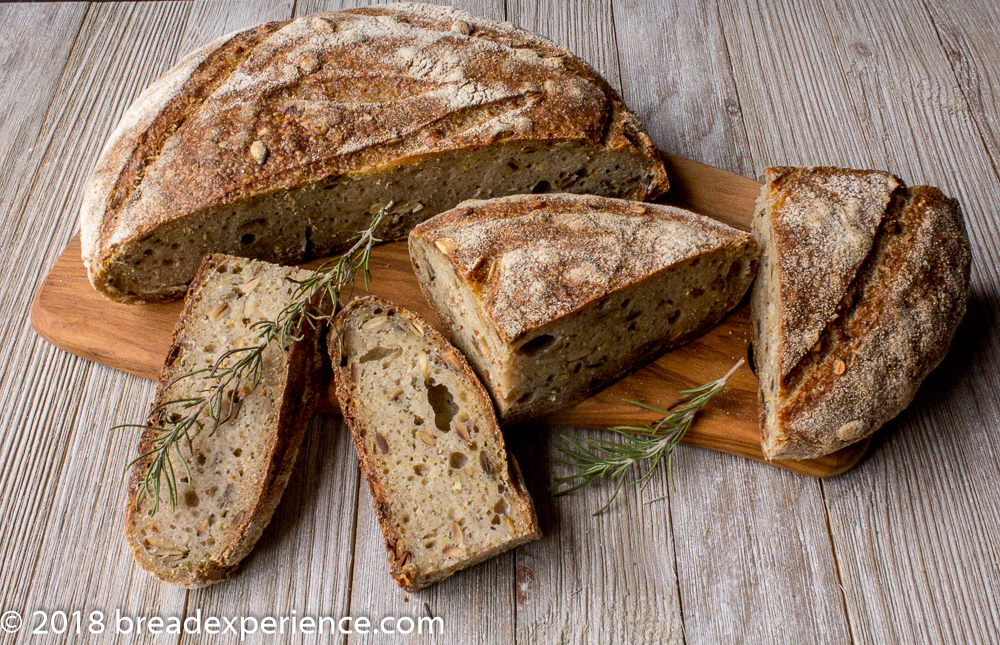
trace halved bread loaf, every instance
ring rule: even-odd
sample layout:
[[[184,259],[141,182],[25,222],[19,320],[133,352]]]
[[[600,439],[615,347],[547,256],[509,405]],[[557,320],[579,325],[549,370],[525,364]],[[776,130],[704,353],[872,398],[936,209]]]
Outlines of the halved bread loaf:
[[[253,547],[270,520],[286,486],[316,402],[316,371],[320,368],[321,352],[316,330],[305,329],[302,340],[280,348],[275,342],[262,353],[261,382],[251,390],[248,382],[240,391],[228,419],[215,428],[207,412],[203,412],[189,442],[181,440],[180,451],[187,457],[190,481],[177,453],[171,455],[178,483],[177,508],[171,508],[166,483],[162,484],[158,511],[150,517],[153,500],[139,493],[153,457],[140,460],[133,466],[128,494],[125,536],[139,565],[162,581],[186,587],[201,587],[226,579]],[[294,279],[304,279],[310,272],[222,255],[211,255],[204,260],[188,294],[162,374],[154,404],[202,395],[208,379],[197,375],[175,381],[182,374],[211,365],[227,350],[258,345],[257,332],[249,327],[259,319],[273,319],[290,300]],[[176,404],[155,411],[148,420],[149,427],[140,438],[139,455],[148,452],[160,430],[191,410]]]
[[[402,588],[413,591],[445,578],[460,570],[541,536],[533,506],[513,456],[508,454],[488,396],[460,353],[416,315],[372,296],[351,302],[335,319],[340,335],[330,334],[329,344],[338,398],[351,431],[390,557],[391,574]]]
[[[924,377],[942,360],[965,310],[970,273],[971,253],[959,205],[935,188],[923,186],[908,189],[900,179],[884,172],[817,167],[811,168],[768,168],[752,229],[764,252],[752,297],[756,371],[760,382],[763,451],[768,458],[797,459],[820,457],[866,437],[908,406]]]
[[[738,303],[749,286],[756,269],[756,246],[748,235],[710,219],[677,208],[590,196],[562,195],[536,196],[527,195],[467,202],[416,227],[409,237],[410,253],[422,289],[437,311],[452,341],[464,351],[490,391],[504,423],[543,415],[585,398],[657,356],[661,351],[689,340],[714,323]]]
[[[598,73],[563,47],[511,25],[473,17],[450,7],[405,3],[321,13],[285,22],[274,22],[225,36],[191,53],[141,94],[108,140],[88,184],[81,209],[83,259],[94,287],[109,298],[127,302],[157,301],[182,294],[203,254],[217,251],[283,263],[340,249],[354,231],[364,228],[373,209],[396,202],[379,235],[383,240],[403,237],[413,225],[468,198],[554,190],[647,199],[667,189],[666,167],[640,123]]]

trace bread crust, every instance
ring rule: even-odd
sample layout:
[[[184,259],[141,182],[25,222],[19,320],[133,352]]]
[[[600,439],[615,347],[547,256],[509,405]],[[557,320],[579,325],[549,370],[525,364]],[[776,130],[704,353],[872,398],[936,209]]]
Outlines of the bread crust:
[[[813,458],[828,454],[868,436],[908,406],[924,378],[942,361],[966,309],[971,262],[969,241],[958,202],[943,195],[940,190],[925,185],[907,189],[901,180],[885,173],[877,174],[891,178],[891,197],[881,212],[862,261],[852,270],[842,264],[826,265],[837,249],[829,249],[811,268],[837,271],[833,279],[840,287],[833,315],[806,312],[804,319],[824,317],[825,323],[803,352],[783,352],[782,357],[793,356],[791,366],[781,363],[778,400],[765,402],[762,387],[760,403],[765,455],[770,458],[797,459]],[[782,300],[793,292],[797,302],[808,302],[810,280],[802,275],[782,275]],[[804,169],[795,169],[795,181],[803,184],[828,182],[830,174],[854,172],[831,168]],[[802,332],[804,325],[791,324],[780,330],[786,343]],[[797,240],[783,237],[779,228],[774,229],[779,255]],[[755,293],[754,319],[759,330],[765,305]],[[768,427],[765,404],[777,406],[777,427]],[[762,374],[764,357],[756,351],[758,375]],[[780,178],[785,169],[769,169],[767,176]],[[795,269],[783,260],[782,272]],[[771,199],[780,188],[769,185]],[[759,344],[765,330],[758,331]]]
[[[510,345],[603,298],[608,293],[646,280],[679,262],[731,245],[743,246],[754,256],[752,237],[723,224],[671,206],[586,195],[554,194],[550,195],[518,195],[487,200],[470,200],[415,227],[410,236],[412,250],[415,239],[437,246],[445,254],[459,276],[466,280],[480,299],[490,324],[496,329],[502,341]],[[559,264],[545,263],[545,258],[520,254],[520,249],[536,247],[542,239],[563,256]],[[562,215],[577,216],[562,222]],[[420,286],[430,301],[425,285]]]
[[[234,528],[231,542],[227,544],[219,560],[199,563],[199,567],[164,567],[154,560],[141,545],[142,537],[135,529],[141,524],[136,498],[151,460],[141,460],[132,466],[128,489],[128,505],[125,518],[125,537],[136,561],[143,569],[164,582],[188,588],[198,588],[217,583],[230,577],[253,548],[271,519],[288,482],[317,401],[316,375],[322,364],[320,337],[318,328],[304,329],[301,342],[293,343],[285,358],[287,378],[275,424],[269,429],[268,464],[264,477],[258,482],[254,506],[242,519],[242,523]],[[234,258],[218,254],[205,257],[186,296],[184,310],[174,331],[172,343],[161,374],[153,404],[154,409],[165,400],[167,390],[175,375],[172,367],[179,355],[185,327],[189,324],[202,281],[220,263]],[[150,450],[157,432],[148,428],[142,433],[137,454],[142,455]],[[156,427],[162,422],[165,412],[161,410],[148,416],[147,426]]]
[[[523,505],[522,509],[530,519],[523,536],[496,548],[484,552],[472,559],[423,576],[416,574],[412,567],[408,567],[405,555],[397,545],[401,537],[392,518],[388,503],[388,492],[381,483],[381,476],[360,431],[366,421],[360,417],[353,397],[349,368],[342,365],[340,336],[334,330],[342,328],[343,320],[354,310],[373,304],[379,305],[412,323],[416,323],[430,342],[446,351],[452,348],[458,369],[472,387],[475,398],[488,410],[494,409],[490,397],[461,353],[453,349],[446,339],[418,315],[374,296],[353,299],[337,316],[327,340],[337,396],[345,420],[349,426],[362,470],[371,490],[374,511],[383,535],[390,562],[390,573],[400,587],[408,591],[416,591],[450,576],[455,572],[491,558],[524,543],[540,538],[541,534],[533,504],[514,456],[507,451],[502,433],[494,416],[490,414],[489,431],[495,442],[504,447],[501,452],[506,458],[501,468],[506,469],[517,496]]]
[[[83,258],[94,287],[112,299],[141,301],[116,283],[113,274],[131,244],[155,234],[162,225],[304,186],[323,185],[340,176],[356,177],[505,142],[545,145],[572,140],[611,150],[634,150],[648,158],[652,181],[638,190],[638,199],[654,198],[669,186],[660,155],[637,119],[600,75],[565,48],[508,24],[474,17],[452,8],[417,4],[401,4],[315,14],[292,21],[269,23],[224,37],[191,53],[139,96],[107,143],[86,188],[81,211]]]

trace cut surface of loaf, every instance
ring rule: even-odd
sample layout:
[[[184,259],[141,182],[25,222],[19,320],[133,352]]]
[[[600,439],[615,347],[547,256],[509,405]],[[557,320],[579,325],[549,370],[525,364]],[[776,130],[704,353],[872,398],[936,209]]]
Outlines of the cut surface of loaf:
[[[129,302],[155,301],[181,295],[205,252],[222,252],[286,263],[310,255],[324,255],[343,247],[352,233],[365,227],[373,209],[395,202],[379,236],[384,239],[402,238],[413,225],[468,198],[532,192],[563,191],[643,199],[655,197],[669,186],[663,162],[641,124],[599,74],[563,47],[511,25],[474,17],[449,7],[415,4],[399,4],[320,13],[286,22],[269,23],[225,36],[189,54],[138,97],[108,140],[86,188],[81,213],[83,259],[94,287],[109,298]]]
[[[540,536],[533,505],[513,456],[508,454],[488,396],[460,353],[416,315],[375,297],[353,300],[336,318],[340,336],[331,333],[329,343],[337,393],[372,494],[374,508],[390,555],[390,573],[402,588],[415,591],[461,570]]]
[[[768,168],[752,229],[764,253],[751,299],[756,370],[760,384],[762,441],[767,458],[800,459],[820,457],[866,437],[902,411],[911,402],[923,378],[942,360],[965,310],[970,272],[971,252],[959,205],[935,188],[923,186],[908,188],[890,173],[823,167],[797,168]]]
[[[301,340],[283,348],[273,342],[262,354],[260,382],[254,387],[248,382],[241,386],[234,406],[225,405],[226,418],[216,429],[206,411],[190,434],[190,447],[182,440],[180,448],[191,474],[190,480],[176,453],[171,455],[178,484],[176,508],[171,508],[166,483],[162,483],[158,511],[150,517],[153,500],[139,493],[153,457],[141,458],[132,468],[124,534],[138,564],[162,581],[185,587],[201,587],[226,579],[253,547],[270,520],[284,490],[314,408],[321,347],[315,330],[305,329]],[[261,319],[274,320],[280,310],[289,303],[294,285],[289,279],[303,279],[312,272],[222,255],[211,255],[204,260],[188,294],[160,380],[153,406],[180,399],[200,396],[209,383],[201,375],[175,380],[185,373],[211,366],[225,351],[258,345],[257,332],[249,326]],[[153,413],[140,439],[139,455],[149,452],[162,427],[193,411],[175,403]]]
[[[661,351],[687,341],[717,321],[740,301],[755,274],[757,250],[750,236],[708,218],[672,207],[598,197],[560,194],[543,196],[515,196],[484,201],[469,201],[416,227],[409,237],[411,257],[422,289],[440,316],[452,341],[463,350],[489,389],[504,423],[543,415],[583,399],[656,357]]]

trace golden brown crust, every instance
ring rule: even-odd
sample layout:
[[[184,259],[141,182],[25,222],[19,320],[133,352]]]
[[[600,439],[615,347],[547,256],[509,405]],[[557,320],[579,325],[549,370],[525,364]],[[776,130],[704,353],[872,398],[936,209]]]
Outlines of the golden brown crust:
[[[784,341],[781,354],[781,372],[786,375],[817,340],[821,331],[834,317],[847,289],[872,246],[876,231],[895,193],[904,187],[900,179],[888,173],[868,170],[851,170],[829,167],[790,168],[776,167],[765,170],[771,213],[771,224],[780,262],[781,322]]]
[[[594,196],[556,194],[552,195],[519,195],[482,201],[470,200],[415,227],[410,236],[437,246],[478,295],[489,320],[507,345],[620,289],[641,282],[679,262],[729,245],[754,246],[750,236],[717,222],[674,207]]]
[[[166,567],[152,558],[140,544],[143,538],[136,530],[141,524],[140,512],[135,501],[151,459],[141,460],[132,466],[128,488],[128,505],[125,518],[125,536],[138,565],[162,581],[187,588],[204,587],[221,581],[232,575],[257,542],[276,509],[295,464],[297,454],[316,405],[316,375],[322,363],[318,329],[306,329],[301,342],[293,343],[285,358],[287,377],[275,426],[269,429],[270,443],[267,447],[271,458],[264,477],[258,483],[255,504],[232,529],[232,543],[227,545],[220,560],[201,562],[195,567]],[[153,405],[154,409],[166,400],[168,385],[177,376],[174,364],[181,350],[183,336],[197,301],[202,281],[222,262],[235,259],[224,255],[211,255],[205,257],[186,296],[184,309],[174,331],[172,344],[161,373]],[[141,435],[137,454],[142,455],[150,450],[157,431],[145,430]],[[147,418],[147,425],[152,428],[161,425],[163,414],[161,410]]]
[[[932,187],[922,186],[906,189],[901,183],[879,215],[879,224],[857,270],[834,277],[844,284],[832,318],[825,323],[816,340],[787,371],[782,365],[777,400],[761,401],[765,454],[770,458],[800,459],[822,456],[862,439],[899,414],[912,400],[922,380],[940,363],[964,314],[970,277],[971,252],[959,204]],[[829,252],[812,262],[812,270],[828,270]],[[775,427],[768,427],[764,405],[776,406]],[[774,229],[779,250],[795,242]],[[809,182],[809,168],[797,171],[800,182]],[[824,182],[837,169],[822,169]],[[763,356],[757,355],[758,375],[763,368]],[[796,276],[789,276],[785,284],[795,284]],[[799,292],[800,301],[811,295]],[[836,271],[848,271],[838,264]]]
[[[429,576],[419,576],[407,563],[406,555],[401,549],[401,537],[391,516],[387,499],[388,492],[381,484],[381,475],[362,435],[364,420],[360,417],[354,400],[349,367],[342,365],[340,335],[335,331],[342,327],[343,321],[352,311],[373,303],[418,325],[430,343],[441,348],[452,349],[447,340],[418,315],[374,296],[354,299],[338,314],[327,340],[337,396],[345,420],[349,426],[362,470],[371,490],[374,511],[385,540],[385,544],[390,560],[390,573],[399,585],[407,591],[416,591],[453,574],[458,570],[485,560],[516,546],[541,537],[536,514],[519,468],[513,456],[506,449],[502,433],[494,416],[490,415],[489,430],[507,460],[501,466],[506,469],[529,518],[529,532],[516,541],[505,544],[500,548],[484,552],[474,559],[440,570]],[[470,366],[460,352],[453,350],[459,370],[472,387],[475,396],[487,409],[492,410],[492,401]]]
[[[473,17],[448,7],[415,4],[384,6],[316,14],[288,22],[270,23],[231,35],[193,53],[151,87],[133,105],[102,154],[87,189],[81,213],[84,260],[96,288],[115,298],[129,299],[106,275],[125,247],[172,221],[294,188],[325,183],[341,175],[357,176],[507,141],[547,145],[561,141],[586,142],[602,148],[635,150],[649,158],[653,181],[639,189],[638,199],[653,198],[668,187],[665,169],[649,137],[610,86],[585,63],[552,42],[506,24]]]

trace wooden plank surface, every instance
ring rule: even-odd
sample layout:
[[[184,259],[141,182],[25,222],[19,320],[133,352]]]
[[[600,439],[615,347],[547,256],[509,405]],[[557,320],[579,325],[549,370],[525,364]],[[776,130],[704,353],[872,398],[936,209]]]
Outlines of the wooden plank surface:
[[[680,450],[677,459],[677,490],[668,492],[685,636],[689,643],[727,643],[740,633],[739,641],[767,643],[845,643],[848,639],[842,594],[839,589],[821,491],[816,482],[797,477],[767,476],[759,465],[708,451]],[[756,165],[749,146],[719,9],[716,3],[637,2],[617,3],[615,20],[620,42],[641,42],[647,45],[620,51],[624,94],[662,147],[750,177],[759,176],[763,164]],[[643,69],[663,70],[648,80]]]
[[[554,500],[547,490],[554,466],[549,459],[558,429],[540,429],[510,438],[543,518],[544,539],[444,584],[426,600],[454,631],[436,642],[474,642],[480,626],[493,640],[525,642],[734,642],[993,643],[1000,623],[1000,504],[993,489],[1000,474],[1000,395],[1000,198],[998,13],[987,4],[933,0],[864,4],[847,0],[765,4],[620,0],[476,0],[465,5],[482,14],[514,20],[570,45],[604,72],[647,123],[663,149],[753,178],[771,163],[832,163],[889,168],[908,180],[939,183],[963,202],[974,246],[973,298],[951,355],[922,389],[918,403],[876,436],[870,456],[851,472],[823,483],[718,453],[681,447],[675,465],[676,491],[659,478],[597,519],[588,515],[608,494],[607,486]],[[185,616],[199,609],[240,614],[354,612],[423,613],[422,600],[401,593],[388,582],[363,484],[336,416],[317,419],[288,495],[246,569],[225,585],[190,593],[161,585],[136,569],[120,539],[124,465],[134,452],[132,435],[105,431],[112,423],[142,417],[153,392],[150,382],[65,354],[32,333],[27,318],[32,295],[73,235],[82,184],[107,134],[134,96],[184,51],[236,27],[293,15],[289,2],[236,2],[0,5],[0,91],[11,99],[0,105],[0,204],[8,215],[0,224],[0,322],[7,342],[0,344],[0,512],[7,519],[0,535],[0,607],[21,610],[75,608]],[[299,16],[322,5],[299,1],[293,8]]]

